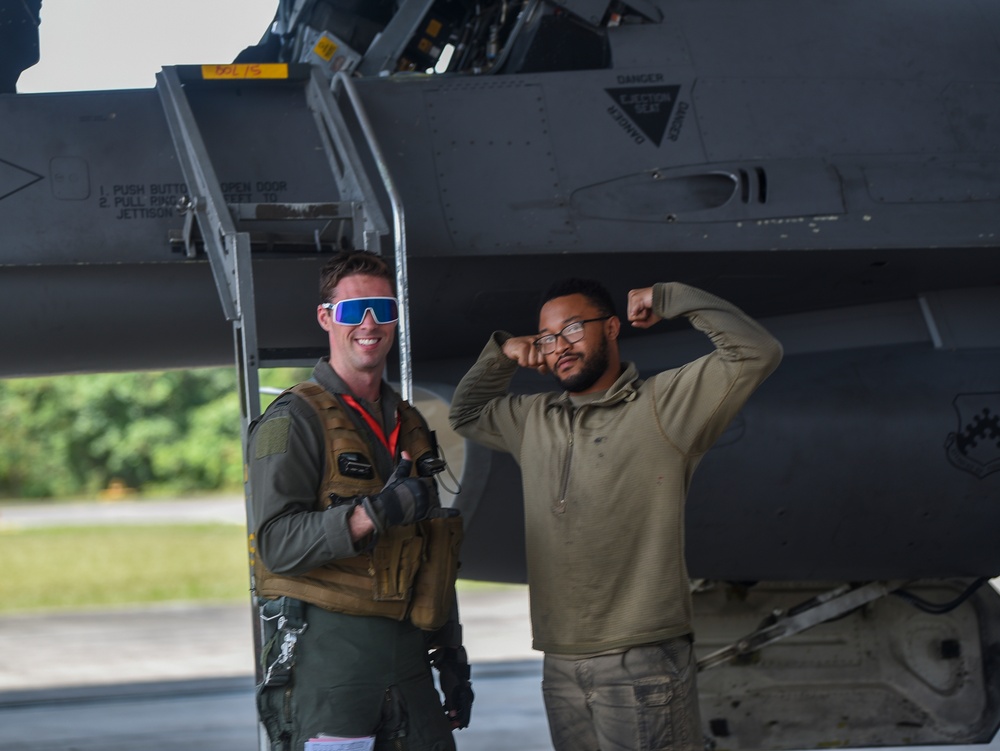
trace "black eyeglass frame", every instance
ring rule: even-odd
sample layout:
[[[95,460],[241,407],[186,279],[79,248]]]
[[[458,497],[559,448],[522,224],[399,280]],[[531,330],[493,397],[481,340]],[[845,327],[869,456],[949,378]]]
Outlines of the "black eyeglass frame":
[[[544,355],[554,352],[557,339],[561,336],[569,345],[583,340],[585,331],[584,325],[588,323],[607,320],[613,317],[614,316],[610,315],[570,322],[557,333],[544,335],[537,338],[532,343],[540,353]],[[575,326],[579,326],[579,336],[572,339],[565,333],[567,329]],[[550,348],[547,352],[543,347],[543,340],[548,340],[547,344]]]

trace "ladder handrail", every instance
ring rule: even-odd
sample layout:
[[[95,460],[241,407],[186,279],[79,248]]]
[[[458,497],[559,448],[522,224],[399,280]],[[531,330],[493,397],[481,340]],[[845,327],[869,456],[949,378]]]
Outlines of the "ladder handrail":
[[[249,233],[238,231],[230,211],[176,68],[165,66],[156,75],[157,87],[182,173],[193,201],[188,209],[197,219],[224,312],[228,321],[232,322],[236,349],[243,362],[251,367],[239,367],[242,428],[241,435],[245,450],[246,434],[249,423],[260,415],[259,380],[257,369],[257,335]]]
[[[233,325],[242,414],[241,438],[243,455],[247,457],[249,424],[261,415],[259,374],[260,352],[258,348],[256,314],[249,232],[238,231],[236,217],[245,218],[243,211],[252,211],[257,218],[257,206],[232,211],[224,196],[189,101],[176,68],[164,67],[155,79],[177,156],[191,199],[185,219],[185,241],[189,255],[195,254],[191,233],[193,222],[197,221],[226,317]],[[322,127],[318,130],[342,197],[348,194],[357,237],[359,224],[365,248],[381,250],[379,240],[389,230],[362,160],[333,92],[337,82],[327,85],[313,67],[305,95]],[[409,310],[404,217],[402,203],[364,109],[351,82],[338,75],[378,170],[393,210],[396,276],[399,301],[400,372],[403,397],[412,402],[412,380],[410,369]],[[259,629],[254,629],[254,656],[259,656],[264,638]],[[249,498],[245,506],[249,533],[254,533],[255,523]],[[267,748],[266,735],[258,726],[259,748]],[[322,204],[322,210],[327,211],[334,204]],[[256,585],[251,571],[251,591]]]
[[[352,106],[360,128],[376,165],[389,199],[393,215],[393,224],[397,294],[399,305],[399,318],[398,335],[400,355],[400,393],[405,400],[412,402],[412,380],[408,276],[404,207],[398,191],[392,178],[370,122],[353,82],[347,73],[341,71],[336,74],[329,87],[334,93],[338,86],[344,89]]]
[[[202,231],[202,236],[214,275],[220,298],[227,320],[232,321],[241,316],[240,301],[230,279],[234,258],[231,245],[237,232],[219,183],[183,87],[175,67],[164,66],[156,75],[157,87],[182,173],[189,183],[187,187],[193,201],[185,208],[197,218],[200,225],[203,215],[212,225],[220,227],[220,233]]]
[[[307,102],[313,110],[318,130],[331,171],[335,178],[342,198],[346,198],[355,203],[354,246],[380,253],[379,237],[389,234],[389,228],[342,111],[331,90],[330,81],[321,74],[316,66],[311,66],[306,91]],[[356,209],[361,206],[365,206],[363,212]]]

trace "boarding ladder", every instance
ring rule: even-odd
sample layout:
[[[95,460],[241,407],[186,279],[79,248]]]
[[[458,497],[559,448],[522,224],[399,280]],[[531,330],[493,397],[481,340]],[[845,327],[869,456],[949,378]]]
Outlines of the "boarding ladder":
[[[313,253],[320,245],[319,230],[308,228],[340,221],[351,221],[354,247],[381,253],[381,240],[390,233],[356,140],[345,118],[345,109],[354,119],[354,133],[361,133],[369,167],[373,164],[392,209],[392,231],[399,310],[398,334],[402,398],[412,400],[408,291],[404,215],[402,205],[355,87],[344,73],[327,80],[313,65],[165,66],[155,79],[188,193],[183,199],[184,226],[177,241],[189,258],[196,258],[201,247],[208,259],[225,316],[232,323],[241,407],[241,443],[246,457],[249,425],[261,414],[259,368],[313,365],[322,351],[261,350],[258,341],[257,317],[251,255],[274,245],[276,237],[253,231],[258,223],[305,226],[306,231],[278,238],[282,245],[296,244]],[[248,71],[262,72],[260,85],[302,86],[306,103],[316,123],[325,156],[335,179],[337,199],[303,203],[228,203],[188,97],[188,87],[234,85],[227,77],[235,74],[248,97],[259,81],[248,80]],[[256,673],[260,681],[261,629],[253,629]],[[251,507],[247,504],[247,527],[251,535],[255,527]],[[259,748],[267,748],[266,733],[258,726]],[[310,301],[290,299],[288,305],[310,305]],[[212,80],[212,72],[221,68],[220,80]],[[250,603],[256,621],[255,603]]]
[[[359,147],[344,115],[347,109],[363,138],[369,165],[373,163],[392,210],[392,230],[399,311],[398,333],[402,398],[412,400],[412,382],[404,209],[354,84],[345,72],[328,79],[314,66],[303,64],[226,65],[165,67],[156,76],[156,85],[188,192],[179,208],[186,214],[180,241],[188,258],[197,257],[200,245],[209,261],[224,314],[232,324],[240,393],[243,447],[245,451],[249,424],[260,415],[259,368],[312,365],[321,353],[259,348],[251,256],[266,243],[253,233],[254,223],[277,222],[315,226],[317,222],[351,221],[353,228],[353,247],[381,253],[381,239],[390,233]],[[188,87],[230,86],[239,84],[253,97],[253,86],[297,86],[303,89],[306,105],[311,109],[336,186],[338,199],[303,203],[228,203],[187,94]],[[304,247],[320,245],[316,229],[281,238],[284,243],[297,242]]]

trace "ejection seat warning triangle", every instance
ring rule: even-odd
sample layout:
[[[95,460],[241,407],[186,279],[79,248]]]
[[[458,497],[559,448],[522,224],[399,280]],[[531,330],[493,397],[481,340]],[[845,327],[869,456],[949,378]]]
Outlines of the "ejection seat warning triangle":
[[[606,89],[607,94],[613,99],[617,106],[608,110],[621,123],[620,117],[622,113],[651,141],[658,147],[661,143],[681,86],[674,86],[646,86]]]

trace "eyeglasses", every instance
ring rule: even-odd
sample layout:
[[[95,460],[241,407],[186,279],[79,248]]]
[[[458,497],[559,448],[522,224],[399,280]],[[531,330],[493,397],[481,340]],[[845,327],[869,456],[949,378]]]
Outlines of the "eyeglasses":
[[[561,337],[569,344],[575,343],[581,341],[584,336],[584,325],[591,322],[607,320],[613,316],[604,316],[602,317],[594,318],[577,321],[567,324],[562,330],[555,334],[550,334],[542,336],[534,340],[534,346],[538,349],[540,353],[545,355],[553,353],[555,350],[557,338]]]
[[[364,298],[352,298],[341,300],[335,303],[323,303],[321,307],[330,310],[333,321],[342,325],[358,325],[362,323],[367,312],[370,311],[374,320],[377,324],[386,324],[396,322],[398,318],[398,304],[395,297],[366,297]]]

